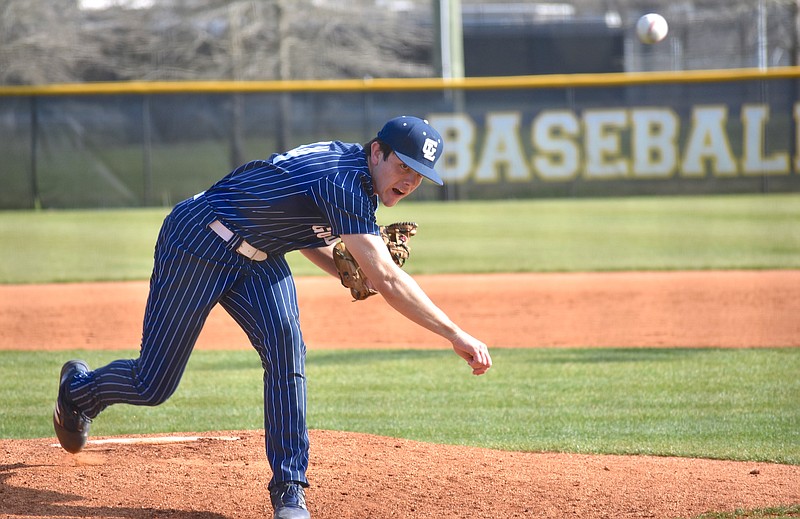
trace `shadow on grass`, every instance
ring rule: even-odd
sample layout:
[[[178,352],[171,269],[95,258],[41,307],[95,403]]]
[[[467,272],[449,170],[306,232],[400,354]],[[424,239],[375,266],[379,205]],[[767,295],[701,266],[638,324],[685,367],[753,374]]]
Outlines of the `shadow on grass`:
[[[543,348],[539,349],[491,348],[491,352],[495,363],[507,362],[520,363],[531,362],[551,364],[572,364],[658,362],[673,362],[708,354],[713,349],[695,348],[571,348],[567,349]],[[401,362],[406,361],[429,361],[446,359],[454,354],[450,349],[424,350],[411,349],[407,350],[393,349],[391,350],[328,350],[309,353],[309,363],[320,366],[326,366]]]
[[[711,350],[703,348],[590,348],[592,349],[540,350],[548,352],[536,358],[537,362],[555,364],[582,364],[602,363],[673,362],[708,354]]]

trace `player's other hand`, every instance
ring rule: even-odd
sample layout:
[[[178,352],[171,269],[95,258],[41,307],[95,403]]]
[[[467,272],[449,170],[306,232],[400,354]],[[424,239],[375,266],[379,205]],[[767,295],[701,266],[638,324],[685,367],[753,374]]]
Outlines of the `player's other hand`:
[[[462,331],[456,335],[452,342],[454,351],[467,362],[472,369],[474,375],[481,375],[487,372],[492,365],[492,361],[487,347],[484,343]]]

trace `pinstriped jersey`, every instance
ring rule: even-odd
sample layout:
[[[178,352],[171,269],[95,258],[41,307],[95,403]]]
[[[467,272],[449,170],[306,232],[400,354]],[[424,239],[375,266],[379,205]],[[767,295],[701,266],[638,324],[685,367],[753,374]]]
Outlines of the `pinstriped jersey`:
[[[240,166],[215,184],[203,196],[219,218],[233,231],[254,246],[271,254],[279,254],[298,249],[320,247],[332,243],[340,234],[380,234],[375,215],[379,198],[374,192],[365,152],[361,145],[330,141],[304,145],[282,154],[274,154],[266,160],[256,160]]]

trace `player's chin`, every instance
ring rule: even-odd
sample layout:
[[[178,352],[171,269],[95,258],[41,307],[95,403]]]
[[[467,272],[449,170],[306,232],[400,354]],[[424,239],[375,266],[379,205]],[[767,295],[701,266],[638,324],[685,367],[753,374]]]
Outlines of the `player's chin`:
[[[390,190],[381,197],[381,201],[385,207],[391,207],[395,206],[398,202],[407,196],[407,194],[400,192],[396,190]]]

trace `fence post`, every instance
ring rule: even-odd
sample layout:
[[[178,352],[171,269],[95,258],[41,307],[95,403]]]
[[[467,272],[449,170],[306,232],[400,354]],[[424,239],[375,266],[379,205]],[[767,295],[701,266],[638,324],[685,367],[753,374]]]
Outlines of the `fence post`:
[[[31,174],[31,190],[33,205],[33,209],[38,210],[42,209],[38,183],[38,167],[37,163],[38,147],[38,128],[39,124],[38,115],[38,97],[34,94],[31,98],[31,135],[30,152],[31,158],[30,162]]]
[[[143,206],[150,206],[153,202],[152,167],[152,125],[150,107],[150,96],[146,95],[142,95],[142,142],[143,164]]]

